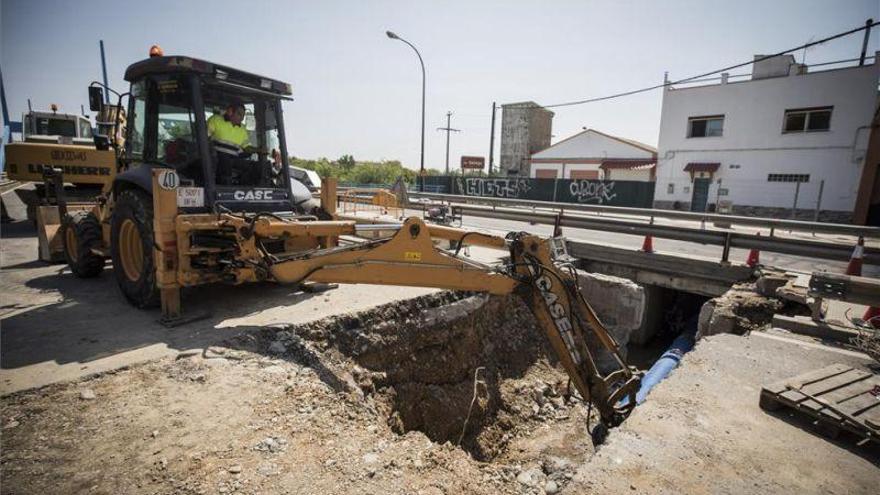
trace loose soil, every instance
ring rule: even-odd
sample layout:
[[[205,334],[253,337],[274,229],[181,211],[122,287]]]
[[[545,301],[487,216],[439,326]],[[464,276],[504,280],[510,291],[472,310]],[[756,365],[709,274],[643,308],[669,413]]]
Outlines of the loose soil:
[[[555,363],[527,308],[519,299],[446,292],[379,307],[366,312],[290,327],[268,328],[241,334],[198,354],[157,361],[75,383],[56,385],[3,398],[2,493],[423,493],[553,493],[567,486],[577,467],[594,453],[587,427],[587,407],[567,390],[567,377]]]

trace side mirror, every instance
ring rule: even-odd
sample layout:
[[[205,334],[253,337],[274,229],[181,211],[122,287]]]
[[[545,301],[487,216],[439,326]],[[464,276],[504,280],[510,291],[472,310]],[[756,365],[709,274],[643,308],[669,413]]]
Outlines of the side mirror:
[[[105,151],[110,149],[110,141],[108,136],[100,134],[94,134],[93,139],[96,149],[101,151]]]
[[[103,89],[97,86],[90,86],[88,89],[89,97],[90,111],[100,112],[103,105],[104,100],[104,96]]]

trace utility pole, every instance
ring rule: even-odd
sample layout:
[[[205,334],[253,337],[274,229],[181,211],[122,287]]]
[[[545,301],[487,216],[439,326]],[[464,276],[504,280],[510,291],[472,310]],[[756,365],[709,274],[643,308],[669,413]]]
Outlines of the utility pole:
[[[105,89],[104,93],[105,97],[105,103],[109,105],[110,101],[108,87],[109,89],[107,74],[105,53],[103,40],[99,40],[100,53],[103,79]]]
[[[863,66],[865,62],[867,48],[871,29],[871,27],[873,24],[873,18],[866,19],[865,35],[864,33],[863,43],[860,56],[859,66]]]
[[[488,175],[491,176],[493,170],[494,156],[494,142],[495,132],[496,110],[497,109],[496,102],[492,102],[492,107],[491,128],[490,133],[490,143],[489,158]]]
[[[450,135],[451,132],[462,132],[458,129],[451,128],[451,118],[452,112],[448,111],[446,115],[447,117],[447,124],[446,128],[442,127],[436,129],[446,131],[447,136],[446,139],[446,173],[447,177],[450,173],[449,164],[449,157]]]

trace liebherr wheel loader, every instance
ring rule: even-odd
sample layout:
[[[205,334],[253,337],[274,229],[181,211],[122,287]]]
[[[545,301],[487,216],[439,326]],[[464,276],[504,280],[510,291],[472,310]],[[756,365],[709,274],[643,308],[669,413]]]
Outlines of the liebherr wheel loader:
[[[290,179],[281,103],[291,95],[291,87],[286,83],[189,57],[160,55],[129,66],[124,78],[131,83],[124,146],[116,145],[118,170],[113,182],[92,208],[67,215],[64,225],[66,250],[72,272],[81,278],[99,275],[109,257],[122,294],[137,308],[160,306],[166,323],[182,318],[180,288],[216,282],[235,284],[264,280],[292,284],[308,281],[423,286],[497,294],[518,293],[530,307],[579,393],[596,406],[605,424],[616,425],[631,411],[640,377],[621,359],[618,346],[579,291],[576,277],[562,237],[543,239],[520,231],[501,237],[430,224],[415,216],[396,224],[366,225],[336,215],[336,187],[334,179],[323,180],[320,205],[305,187]],[[247,150],[211,140],[206,121],[222,114],[231,102],[246,107]],[[509,251],[509,258],[497,265],[482,264],[457,255],[463,245],[480,245]],[[619,367],[607,375],[599,372],[595,359],[600,352],[614,356]],[[90,99],[100,111],[101,87],[90,87]],[[391,232],[385,237],[357,241],[368,232]],[[458,250],[438,248],[438,240],[450,241]],[[628,396],[627,406],[618,405]]]

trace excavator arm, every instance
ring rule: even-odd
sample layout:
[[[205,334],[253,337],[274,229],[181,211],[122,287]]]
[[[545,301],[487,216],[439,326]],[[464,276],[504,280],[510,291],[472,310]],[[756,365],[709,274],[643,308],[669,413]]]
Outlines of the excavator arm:
[[[595,404],[604,423],[610,426],[618,425],[630,412],[639,386],[639,377],[621,358],[618,345],[578,289],[576,272],[566,252],[564,238],[545,239],[525,233],[511,233],[505,238],[446,227],[430,226],[417,217],[411,217],[399,225],[378,227],[397,231],[390,237],[347,246],[322,249],[281,257],[265,256],[266,270],[272,279],[284,283],[296,283],[305,281],[378,284],[431,287],[482,292],[500,295],[515,293],[521,296],[533,313],[572,382],[584,399]],[[511,256],[498,265],[487,265],[458,256],[456,252],[435,248],[434,239],[447,240],[460,247],[466,244],[507,249]],[[274,235],[285,228],[282,222],[264,219],[253,226],[253,236]],[[611,355],[618,368],[603,375],[597,367],[597,358],[600,354]],[[354,234],[359,226],[351,223],[342,228]],[[629,397],[625,405],[618,406],[624,397]]]

